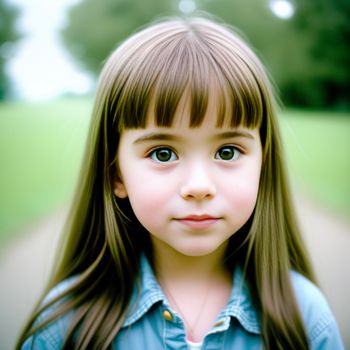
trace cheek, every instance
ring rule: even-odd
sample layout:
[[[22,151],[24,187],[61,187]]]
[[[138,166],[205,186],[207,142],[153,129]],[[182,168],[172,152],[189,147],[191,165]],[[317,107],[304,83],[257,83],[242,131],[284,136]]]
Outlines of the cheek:
[[[161,181],[155,177],[141,176],[134,181],[127,183],[128,195],[133,211],[140,222],[149,230],[152,226],[156,225],[160,217],[166,215],[166,209],[174,195],[171,186],[163,186]]]
[[[164,214],[161,210],[163,207],[163,201],[153,197],[149,197],[155,200],[143,200],[141,197],[140,199],[130,198],[130,202],[135,215],[144,228],[149,232],[156,232],[160,230],[164,221]]]
[[[248,185],[241,185],[240,187],[226,192],[226,197],[231,204],[232,210],[237,213],[240,212],[246,212],[251,213],[255,207],[257,196],[257,189],[253,188]]]
[[[241,213],[250,216],[255,206],[257,198],[259,187],[259,179],[260,171],[250,171],[252,172],[247,172],[236,178],[231,183],[224,191],[227,200],[231,205],[232,211],[236,213]]]

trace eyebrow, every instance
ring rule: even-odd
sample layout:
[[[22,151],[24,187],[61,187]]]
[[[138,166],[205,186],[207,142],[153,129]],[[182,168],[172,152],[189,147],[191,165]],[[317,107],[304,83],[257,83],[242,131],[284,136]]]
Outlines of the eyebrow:
[[[254,140],[255,139],[252,133],[245,131],[233,130],[235,131],[229,131],[221,133],[216,136],[215,135],[215,139],[221,139],[234,138],[241,137],[250,139]]]
[[[137,144],[150,141],[176,141],[180,139],[181,139],[181,137],[171,134],[163,133],[159,133],[153,132],[142,136],[138,138],[134,141],[134,144]]]
[[[136,144],[153,141],[181,141],[183,137],[172,134],[166,133],[162,133],[152,132],[150,133],[142,136],[136,139],[133,143]],[[221,133],[218,134],[213,137],[215,139],[224,139],[241,137],[254,140],[254,135],[246,131],[241,131],[235,130],[233,131],[228,131]]]

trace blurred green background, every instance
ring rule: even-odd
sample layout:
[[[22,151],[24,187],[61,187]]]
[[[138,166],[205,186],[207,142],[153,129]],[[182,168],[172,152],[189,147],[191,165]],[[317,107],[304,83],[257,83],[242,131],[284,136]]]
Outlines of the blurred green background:
[[[128,35],[149,22],[163,16],[174,15],[186,16],[205,11],[234,26],[255,49],[274,79],[284,106],[280,114],[281,123],[292,184],[295,189],[331,211],[348,218],[350,213],[350,98],[349,44],[350,40],[350,2],[346,0],[179,0],[90,0],[72,1],[66,0],[65,16],[56,35],[67,56],[74,60],[80,70],[92,77],[94,86],[104,61],[110,52]],[[0,0],[0,112],[0,246],[11,237],[17,237],[30,224],[67,204],[72,195],[82,157],[92,104],[94,88],[82,94],[72,91],[62,91],[54,98],[32,101],[27,100],[16,93],[16,83],[12,80],[7,68],[21,44],[30,35],[17,25],[21,14],[21,0],[12,2]],[[32,63],[47,51],[44,47],[33,59]],[[55,73],[56,68],[53,64],[50,72]],[[64,79],[71,80],[69,74]]]

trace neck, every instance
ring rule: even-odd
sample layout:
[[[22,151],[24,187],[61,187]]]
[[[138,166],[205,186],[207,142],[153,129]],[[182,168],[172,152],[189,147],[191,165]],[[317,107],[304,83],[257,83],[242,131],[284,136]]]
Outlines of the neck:
[[[220,276],[227,275],[228,272],[224,264],[226,245],[223,245],[213,252],[207,255],[201,256],[187,256],[176,251],[164,243],[154,244],[154,268],[156,277],[166,282],[171,281],[178,283],[184,283],[188,282],[192,284],[210,279],[212,280],[214,276]]]
[[[154,268],[156,276],[171,305],[179,314],[183,318],[186,328],[186,334],[187,338],[193,341],[201,341],[205,335],[210,329],[220,311],[226,304],[230,294],[232,285],[231,274],[225,267],[224,262],[226,246],[219,247],[216,251],[204,256],[186,256],[172,249],[168,245],[162,244],[154,244]]]

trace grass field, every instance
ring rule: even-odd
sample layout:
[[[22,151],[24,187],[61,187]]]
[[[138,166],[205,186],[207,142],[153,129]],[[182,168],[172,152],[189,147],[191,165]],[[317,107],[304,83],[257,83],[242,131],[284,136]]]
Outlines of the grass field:
[[[38,104],[0,104],[0,243],[19,232],[28,224],[64,205],[70,198],[76,181],[86,137],[91,108],[91,101],[82,99],[67,99]],[[324,112],[287,111],[282,114],[281,122],[291,178],[294,185],[321,203],[348,216],[350,212],[350,115]]]
[[[0,242],[9,235],[13,235],[26,225],[62,206],[68,199],[72,192],[78,171],[85,142],[91,107],[91,102],[87,100],[64,100],[41,104],[0,104],[0,162],[1,166],[0,177]]]
[[[322,205],[350,219],[350,114],[342,113],[321,112],[287,111],[281,115],[281,125],[286,154],[288,159],[289,175],[292,182],[297,188],[317,201]]]

